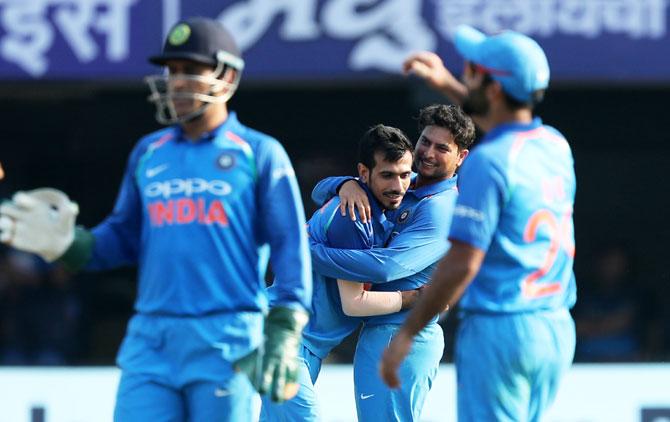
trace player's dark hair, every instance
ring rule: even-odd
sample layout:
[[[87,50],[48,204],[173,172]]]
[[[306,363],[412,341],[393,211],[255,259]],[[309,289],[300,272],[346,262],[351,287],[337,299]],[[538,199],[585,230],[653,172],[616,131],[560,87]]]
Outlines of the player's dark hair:
[[[377,152],[382,153],[386,161],[393,163],[401,159],[408,151],[412,153],[413,149],[412,145],[407,136],[399,129],[381,124],[378,124],[367,130],[359,141],[358,156],[358,161],[364,165],[369,169],[372,170],[376,164],[374,156]]]
[[[435,104],[426,107],[420,110],[418,119],[419,129],[421,133],[426,126],[437,126],[448,130],[454,135],[454,141],[459,149],[468,149],[472,144],[475,137],[475,127],[470,117],[463,112],[462,108],[454,105]]]

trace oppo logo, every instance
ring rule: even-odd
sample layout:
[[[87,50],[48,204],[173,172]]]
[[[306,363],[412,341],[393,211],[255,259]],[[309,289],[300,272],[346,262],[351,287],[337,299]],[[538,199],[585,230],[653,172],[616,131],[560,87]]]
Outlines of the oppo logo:
[[[184,196],[188,197],[200,193],[209,193],[218,196],[225,196],[231,193],[232,189],[231,185],[222,180],[207,180],[200,178],[191,178],[187,179],[173,179],[162,181],[158,181],[148,184],[143,191],[146,196],[151,198],[158,197],[169,198],[174,195]]]

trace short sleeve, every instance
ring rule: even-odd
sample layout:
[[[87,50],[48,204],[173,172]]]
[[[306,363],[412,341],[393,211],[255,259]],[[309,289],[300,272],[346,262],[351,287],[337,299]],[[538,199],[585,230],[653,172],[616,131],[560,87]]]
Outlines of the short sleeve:
[[[459,194],[455,208],[449,236],[449,240],[456,240],[466,243],[483,251],[487,250],[495,233],[504,201],[507,183],[501,164],[487,155],[490,150],[480,151],[475,150],[465,161],[459,173]]]

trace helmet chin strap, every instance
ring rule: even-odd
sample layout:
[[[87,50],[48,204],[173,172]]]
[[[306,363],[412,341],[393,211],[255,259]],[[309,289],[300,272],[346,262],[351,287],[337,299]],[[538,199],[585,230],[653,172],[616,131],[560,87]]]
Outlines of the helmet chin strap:
[[[210,102],[199,100],[201,104],[198,108],[189,113],[185,115],[180,117],[176,115],[176,112],[172,113],[175,117],[175,123],[180,123],[180,124],[192,122],[201,118],[207,110],[215,102]],[[214,71],[215,78],[218,79],[224,67],[221,63]],[[223,87],[217,90],[211,89],[206,95],[213,97],[216,97],[216,92],[220,91]],[[225,102],[224,100],[219,102]]]
[[[149,76],[144,79],[152,90],[148,100],[156,104],[156,119],[159,123],[167,125],[189,123],[201,118],[211,104],[220,103],[226,103],[233,95],[239,82],[240,70],[233,67],[228,67],[224,62],[219,62],[208,77],[192,76],[186,76],[186,80],[208,83],[210,89],[206,92],[199,92],[185,93],[192,101],[199,101],[201,105],[179,117],[174,105],[174,96],[166,89],[170,81],[170,75],[161,75]],[[230,75],[226,68],[235,71],[235,75]],[[226,76],[231,76],[232,80],[226,80]],[[184,98],[183,94],[180,98]]]
[[[180,124],[191,122],[201,117],[207,110],[211,104],[226,102],[230,96],[225,93],[222,95],[215,94],[225,88],[224,86],[217,90],[218,86],[213,86],[205,93],[196,93],[190,94],[190,99],[195,104],[192,110],[180,116],[175,107],[173,100],[169,94],[165,93],[160,93],[156,87],[156,77],[148,77],[147,80],[152,90],[152,94],[148,99],[156,105],[156,120],[162,124],[169,125],[177,123]]]
[[[193,122],[201,118],[212,103],[207,103],[205,102],[195,110],[185,115],[180,117],[176,116],[176,122],[181,124]]]
[[[212,102],[201,101],[201,106],[192,112],[181,118],[178,118],[180,123],[188,123],[196,120],[201,118],[209,107],[214,103]],[[214,71],[214,78],[218,79],[223,71],[224,67],[223,63],[218,63]],[[210,89],[208,95],[214,97],[216,92],[214,89]]]

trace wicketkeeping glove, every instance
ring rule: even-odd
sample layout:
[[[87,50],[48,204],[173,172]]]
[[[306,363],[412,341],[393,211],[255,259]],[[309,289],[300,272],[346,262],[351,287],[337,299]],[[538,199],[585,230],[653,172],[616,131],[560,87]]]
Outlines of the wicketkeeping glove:
[[[19,191],[14,194],[11,201],[4,202],[0,207],[0,241],[20,250],[37,254],[47,261],[52,262],[61,257],[74,241],[74,224],[79,210],[77,204],[71,201],[66,194],[58,190],[50,188],[40,188],[29,191]]]
[[[265,322],[264,335],[264,343],[257,349],[235,363],[235,368],[247,374],[254,386],[260,394],[269,394],[272,401],[281,403],[294,397],[298,390],[297,378],[298,370],[298,352],[301,339],[301,333],[309,318],[305,311],[279,307],[271,308]]]

